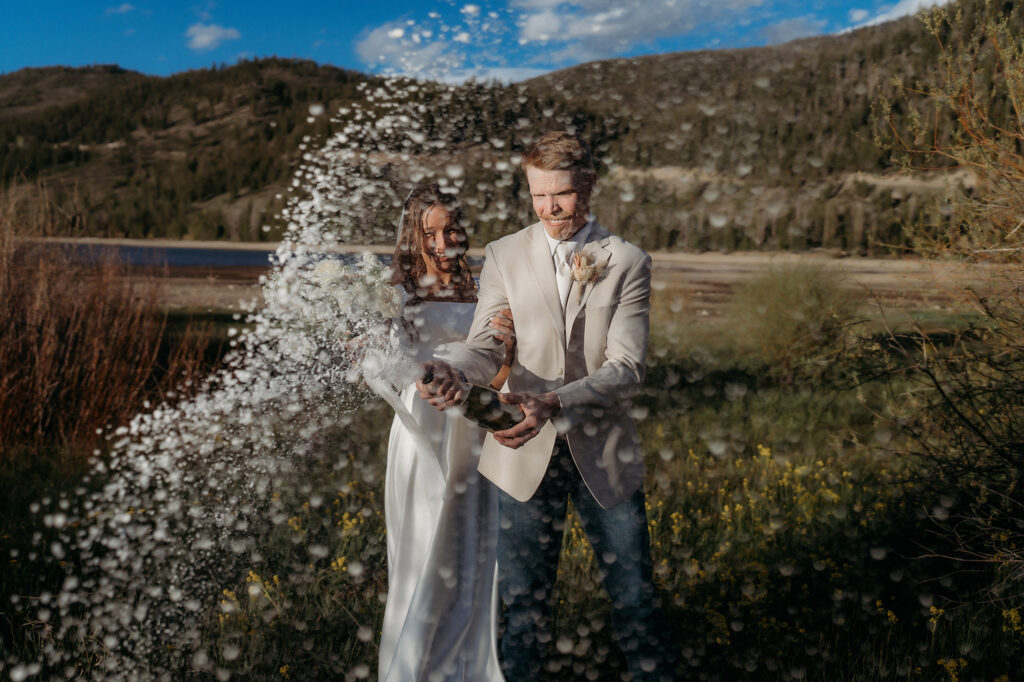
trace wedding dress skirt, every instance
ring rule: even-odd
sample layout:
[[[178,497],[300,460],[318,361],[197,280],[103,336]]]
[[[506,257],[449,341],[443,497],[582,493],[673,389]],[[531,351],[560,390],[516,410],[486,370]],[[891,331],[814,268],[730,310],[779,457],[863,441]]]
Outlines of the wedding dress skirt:
[[[392,426],[388,445],[385,496],[389,583],[379,655],[379,681],[384,682],[487,682],[503,680],[496,653],[497,603],[496,584],[497,492],[476,470],[484,432],[453,412],[440,412],[421,399],[413,385],[403,390],[401,399],[430,442],[421,442],[396,418]],[[420,304],[411,317],[419,340],[410,344],[416,361],[446,356],[451,344],[463,342],[472,319],[474,304],[430,301]]]

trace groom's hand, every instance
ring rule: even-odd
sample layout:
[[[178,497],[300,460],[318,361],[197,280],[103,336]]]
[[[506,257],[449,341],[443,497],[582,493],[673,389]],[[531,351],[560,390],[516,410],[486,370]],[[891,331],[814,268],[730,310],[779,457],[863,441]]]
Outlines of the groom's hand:
[[[439,360],[432,360],[422,364],[423,374],[416,384],[420,396],[431,405],[441,411],[460,402],[465,388],[465,377],[457,370],[447,363]]]
[[[527,392],[499,394],[502,402],[518,405],[524,412],[524,419],[509,429],[494,432],[495,440],[505,447],[518,448],[536,436],[547,421],[557,415],[561,407],[558,397],[555,393],[547,393],[539,394]]]

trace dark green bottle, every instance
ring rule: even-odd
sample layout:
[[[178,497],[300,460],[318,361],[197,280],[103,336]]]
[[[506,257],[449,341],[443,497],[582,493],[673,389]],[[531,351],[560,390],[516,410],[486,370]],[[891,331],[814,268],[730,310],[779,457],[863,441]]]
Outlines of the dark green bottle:
[[[500,431],[510,428],[522,420],[525,416],[520,408],[516,405],[505,404],[501,402],[498,391],[489,387],[466,383],[469,388],[458,405],[464,417],[481,427],[489,431]],[[422,384],[430,384],[433,380],[433,373],[428,371],[421,379]]]
[[[486,430],[491,431],[501,431],[510,428],[522,420],[525,416],[521,408],[516,405],[501,403],[498,391],[488,387],[472,384],[461,404],[461,408],[464,416]]]

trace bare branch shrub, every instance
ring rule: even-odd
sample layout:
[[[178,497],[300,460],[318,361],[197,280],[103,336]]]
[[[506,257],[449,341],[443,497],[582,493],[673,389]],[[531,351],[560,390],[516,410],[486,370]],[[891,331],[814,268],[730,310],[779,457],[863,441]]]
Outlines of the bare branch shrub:
[[[908,335],[889,334],[889,349],[902,359],[899,412],[910,440],[904,452],[920,463],[920,476],[945,502],[932,510],[945,551],[972,566],[987,566],[995,577],[986,592],[1006,607],[1024,602],[1019,580],[1024,577],[1024,441],[1024,213],[1024,37],[1010,30],[1000,2],[959,3],[924,14],[925,22],[941,48],[941,82],[904,87],[902,101],[883,104],[891,147],[907,169],[944,168],[963,171],[965,182],[951,204],[955,228],[942,236],[913,235],[920,254],[969,263],[964,287],[974,312],[965,328],[940,342],[922,331]]]
[[[0,462],[14,455],[17,450],[31,452],[46,446],[69,448],[86,457],[102,439],[100,433],[106,426],[122,424],[148,401],[161,402],[169,391],[196,377],[209,337],[193,326],[175,348],[161,347],[168,343],[165,313],[158,308],[155,288],[133,282],[126,267],[110,256],[101,256],[97,264],[78,263],[72,253],[52,243],[39,243],[18,239],[18,219],[26,210],[8,191],[0,199],[0,347]],[[46,207],[36,207],[37,215],[46,215]]]

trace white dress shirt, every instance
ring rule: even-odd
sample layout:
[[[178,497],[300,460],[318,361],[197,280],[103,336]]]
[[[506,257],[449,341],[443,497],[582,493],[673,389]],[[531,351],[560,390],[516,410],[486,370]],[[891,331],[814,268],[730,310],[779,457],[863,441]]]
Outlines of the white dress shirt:
[[[552,237],[544,230],[544,235],[547,241],[553,261],[560,299],[564,310],[571,287],[571,255],[580,250],[587,241],[592,230],[592,219],[572,236],[565,240],[559,240]]]

